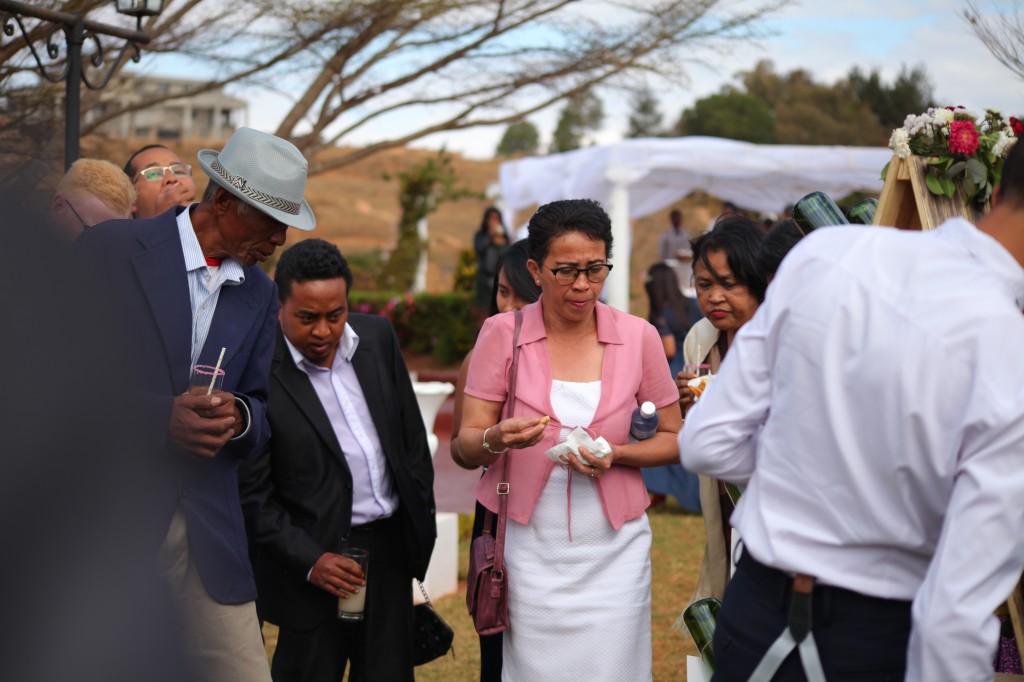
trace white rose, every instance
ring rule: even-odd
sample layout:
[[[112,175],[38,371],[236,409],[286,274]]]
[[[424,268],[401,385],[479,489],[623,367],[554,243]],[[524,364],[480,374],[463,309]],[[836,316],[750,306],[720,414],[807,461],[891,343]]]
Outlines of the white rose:
[[[933,114],[933,118],[937,124],[948,124],[954,120],[954,112],[945,108],[937,108]]]
[[[908,132],[902,128],[898,128],[893,131],[889,142],[889,146],[897,157],[903,159],[907,158],[911,152],[909,145],[910,138]]]
[[[1005,158],[1016,141],[1016,139],[1010,135],[1009,136],[1005,130],[1001,131],[998,139],[992,148],[992,153],[998,158],[1000,157]]]

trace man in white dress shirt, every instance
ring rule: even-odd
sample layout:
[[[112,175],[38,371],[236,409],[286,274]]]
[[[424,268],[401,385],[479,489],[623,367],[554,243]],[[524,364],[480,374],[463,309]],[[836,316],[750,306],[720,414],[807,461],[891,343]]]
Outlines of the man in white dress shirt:
[[[927,233],[856,227],[818,229],[788,255],[754,318],[739,332],[715,382],[689,414],[680,436],[681,460],[688,470],[748,486],[731,520],[743,537],[744,554],[726,593],[715,637],[716,681],[745,680],[788,623],[793,574],[814,576],[812,630],[827,679],[990,680],[999,627],[993,612],[1010,593],[1024,566],[1024,261],[1024,146],[1017,145],[1009,156],[989,214],[975,226],[956,218]],[[800,657],[793,651],[772,680],[804,680]]]

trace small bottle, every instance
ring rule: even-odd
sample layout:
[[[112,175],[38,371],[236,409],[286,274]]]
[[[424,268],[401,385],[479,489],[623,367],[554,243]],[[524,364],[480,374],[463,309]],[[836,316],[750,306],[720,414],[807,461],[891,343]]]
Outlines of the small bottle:
[[[637,442],[651,438],[656,433],[659,421],[655,405],[651,401],[646,401],[633,411],[630,424],[630,442]]]
[[[718,599],[711,597],[692,603],[683,613],[683,621],[701,657],[711,670],[714,671],[714,661],[712,647],[712,642],[719,609],[721,605]]]
[[[869,225],[873,224],[874,217],[877,209],[878,201],[876,198],[867,198],[853,205],[849,211],[849,219],[851,223]]]
[[[815,229],[832,225],[849,224],[842,211],[828,195],[819,191],[807,195],[798,201],[793,207],[793,219],[800,230],[805,236]]]

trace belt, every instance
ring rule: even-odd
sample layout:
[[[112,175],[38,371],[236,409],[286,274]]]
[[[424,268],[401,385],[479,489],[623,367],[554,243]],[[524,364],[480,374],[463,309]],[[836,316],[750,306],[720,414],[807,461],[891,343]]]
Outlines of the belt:
[[[367,533],[380,530],[392,524],[395,520],[395,516],[389,516],[356,526],[352,526],[349,533]]]
[[[883,617],[888,615],[894,617],[905,615],[910,606],[910,601],[874,597],[840,587],[815,582],[813,588],[814,620],[828,626],[835,614],[842,614],[847,605],[858,604],[866,604],[882,613]],[[788,611],[790,604],[794,577],[789,573],[764,565],[752,557],[749,552],[742,552],[739,562],[748,577],[767,593],[776,595],[779,610]]]

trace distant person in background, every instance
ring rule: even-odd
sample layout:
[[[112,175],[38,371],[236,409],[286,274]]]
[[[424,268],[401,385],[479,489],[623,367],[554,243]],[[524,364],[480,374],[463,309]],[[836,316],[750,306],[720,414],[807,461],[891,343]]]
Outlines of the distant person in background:
[[[191,165],[186,163],[175,153],[163,145],[154,144],[145,146],[134,152],[125,165],[124,172],[132,182],[137,194],[136,204],[133,213],[136,218],[150,218],[162,214],[174,206],[187,206],[196,200],[196,189],[193,178]]]
[[[710,232],[714,229],[717,222],[730,216],[742,215],[737,206],[732,201],[727,201],[722,204],[722,209],[718,215],[709,223],[706,232]]]
[[[687,231],[683,228],[681,211],[673,209],[670,213],[670,227],[661,234],[658,245],[659,256],[662,261],[677,260],[688,264],[692,263],[692,249],[690,237]]]
[[[649,305],[648,321],[657,329],[662,341],[669,364],[670,376],[674,377],[684,369],[683,342],[693,322],[688,310],[686,299],[682,294],[673,268],[664,263],[656,263],[649,269],[645,284]],[[695,512],[700,510],[699,488],[697,476],[686,472],[679,463],[640,469],[654,505],[662,503],[667,495],[674,496],[684,509]]]
[[[136,196],[135,190],[120,168],[109,161],[85,158],[75,161],[59,182],[51,206],[51,215],[60,233],[66,235],[69,241],[74,239],[83,231],[97,224],[108,220],[129,218]]]
[[[527,267],[529,256],[527,240],[521,240],[512,244],[499,260],[498,270],[490,310],[490,316],[518,310],[538,299],[541,292],[540,287],[534,280]],[[479,636],[481,656],[480,682],[500,682],[502,669],[502,634]],[[469,469],[478,467],[463,460],[459,446],[458,432],[461,426],[461,411],[467,374],[472,354],[472,350],[465,359],[461,368],[454,397],[455,401],[452,424],[450,450],[454,461],[461,467]],[[482,534],[485,510],[477,501],[472,535],[474,539]],[[492,534],[496,532],[496,528],[492,528]]]
[[[679,287],[684,296],[691,322],[699,319],[701,315],[692,281],[692,269],[693,253],[690,235],[683,225],[681,212],[673,209],[670,213],[670,227],[660,236],[658,246],[660,259],[674,270]]]
[[[498,270],[498,260],[507,247],[510,241],[500,213],[493,205],[485,210],[480,227],[474,236],[473,244],[475,253],[477,257],[477,267],[475,293],[475,307],[481,311],[487,310],[492,296],[493,282]]]

